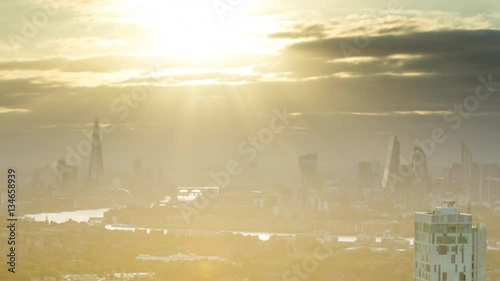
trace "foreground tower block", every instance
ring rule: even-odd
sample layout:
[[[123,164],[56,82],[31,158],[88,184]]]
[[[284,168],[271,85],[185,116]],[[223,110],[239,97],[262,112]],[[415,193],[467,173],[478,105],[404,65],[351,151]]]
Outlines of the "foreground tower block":
[[[472,225],[472,215],[461,213],[459,208],[453,207],[455,201],[443,201],[444,206],[436,208],[433,212],[419,212],[415,213],[415,236],[414,281],[486,281],[486,276],[485,260],[486,258],[486,228],[484,224],[476,225]]]

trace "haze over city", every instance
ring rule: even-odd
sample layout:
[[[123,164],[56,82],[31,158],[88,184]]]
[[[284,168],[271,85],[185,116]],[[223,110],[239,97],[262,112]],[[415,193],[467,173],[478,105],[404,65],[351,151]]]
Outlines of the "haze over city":
[[[302,1],[210,0],[76,0],[5,0],[0,3],[0,219],[7,226],[0,228],[0,280],[63,281],[148,280],[241,280],[475,281],[500,280],[500,144],[500,6],[493,0],[440,2],[429,0]]]
[[[259,154],[259,166],[270,180],[282,180],[297,167],[293,160],[298,153],[321,152],[320,165],[325,172],[349,173],[359,160],[383,161],[389,136],[398,135],[402,141],[402,155],[409,155],[416,141],[428,138],[435,127],[446,129],[448,140],[436,149],[429,168],[438,173],[451,162],[459,160],[457,153],[461,142],[467,142],[480,162],[493,163],[500,157],[495,140],[499,138],[498,94],[478,104],[456,131],[450,127],[457,122],[443,119],[444,114],[459,114],[454,105],[462,105],[467,97],[473,95],[480,75],[500,82],[495,72],[498,66],[499,25],[498,8],[493,1],[468,2],[461,1],[448,5],[425,1],[307,1],[274,1],[270,3],[243,1],[235,7],[223,9],[210,1],[108,1],[104,2],[82,1],[35,2],[31,1],[6,1],[1,4],[6,14],[1,18],[3,32],[0,47],[4,54],[1,63],[1,119],[2,147],[6,148],[0,161],[2,166],[15,165],[30,170],[64,157],[67,146],[74,146],[84,137],[82,130],[90,131],[94,118],[109,119],[116,129],[105,137],[106,168],[116,173],[130,166],[134,158],[142,158],[145,166],[157,170],[170,170],[183,181],[192,176],[185,169],[213,169],[238,156],[237,145],[265,126],[275,108],[296,114],[297,118]],[[23,17],[30,21],[39,9],[49,10],[47,24],[41,17],[32,37],[24,24]],[[147,97],[140,101],[125,101],[140,86],[148,87]]]

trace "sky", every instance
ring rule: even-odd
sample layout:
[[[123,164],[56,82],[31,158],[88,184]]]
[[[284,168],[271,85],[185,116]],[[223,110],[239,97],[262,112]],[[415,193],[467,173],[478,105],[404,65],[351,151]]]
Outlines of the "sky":
[[[435,130],[442,130],[446,140],[435,145],[428,157],[435,176],[440,176],[440,169],[460,160],[460,142],[466,142],[478,163],[496,163],[500,157],[497,141],[500,137],[500,68],[500,7],[495,0],[465,1],[366,0],[362,1],[290,0],[286,1],[228,0],[137,1],[131,0],[94,1],[90,0],[5,0],[0,3],[0,167],[15,166],[29,171],[66,157],[86,139],[96,117],[108,131],[103,140],[104,165],[109,175],[132,171],[133,159],[140,158],[147,169],[163,172],[178,182],[203,181],[207,171],[223,168],[231,160],[246,161],[238,147],[267,128],[278,111],[292,119],[283,129],[275,133],[254,158],[260,176],[271,181],[295,179],[298,165],[295,157],[303,153],[318,152],[321,170],[335,176],[354,172],[358,161],[378,161],[383,163],[390,135],[397,135],[401,141],[402,157],[406,159],[417,143],[428,144]],[[86,174],[88,157],[81,157],[80,175]]]

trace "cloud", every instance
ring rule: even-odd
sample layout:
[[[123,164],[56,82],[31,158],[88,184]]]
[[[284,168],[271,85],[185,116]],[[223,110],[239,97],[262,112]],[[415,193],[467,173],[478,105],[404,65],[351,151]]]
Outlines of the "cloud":
[[[105,73],[130,70],[141,70],[181,68],[194,68],[192,69],[207,68],[217,69],[247,67],[256,64],[264,63],[274,57],[270,55],[248,55],[242,56],[228,55],[226,60],[219,60],[204,64],[196,61],[188,61],[173,57],[169,57],[153,54],[132,53],[118,54],[109,53],[111,54],[99,54],[79,56],[49,56],[21,58],[0,58],[0,71],[25,70],[39,70],[43,71],[50,70],[55,70],[63,72],[88,72]]]
[[[466,30],[495,29],[494,21],[497,21],[497,14],[492,13],[482,14],[471,16],[462,16],[456,13],[440,11],[429,11],[407,10],[392,11],[384,10],[365,10],[353,13],[346,16],[329,18],[325,17],[305,16],[292,20],[284,20],[279,31],[274,31],[267,37],[274,39],[294,39],[297,41],[315,38],[319,39],[335,37],[359,37],[368,36],[372,37],[386,35],[399,35],[411,33],[426,32],[444,30]]]
[[[294,44],[289,47],[290,51],[299,53],[304,52],[312,56],[320,56],[328,59],[341,58],[346,57],[346,51],[350,51],[348,56],[366,56],[383,57],[393,55],[439,55],[462,54],[475,54],[483,52],[491,53],[497,52],[500,47],[500,30],[442,30],[440,31],[422,32],[399,35],[367,36],[361,39],[358,37],[338,37],[298,43]],[[364,43],[355,44],[362,39]]]
[[[376,112],[349,112],[343,111],[321,112],[299,112],[291,113],[291,115],[298,116],[308,115],[309,116],[313,115],[316,116],[325,116],[344,115],[359,116],[376,117],[399,116],[433,116],[437,115],[440,116],[453,113],[452,111],[444,110],[435,111],[423,110],[410,110],[408,111],[398,111]]]
[[[111,39],[95,37],[68,37],[66,38],[62,38],[46,40],[36,45],[38,46],[36,47],[45,49],[50,48],[56,51],[56,53],[68,53],[72,51],[78,51],[83,49],[87,50],[91,49],[98,50],[106,50],[112,49],[116,51],[116,48],[124,44],[124,39]]]
[[[16,108],[0,107],[0,114],[17,113],[29,113],[30,111],[30,110],[22,108]]]
[[[132,70],[145,69],[152,66],[158,65],[158,63],[166,60],[156,57],[148,57],[135,55],[99,55],[97,56],[69,57],[63,57],[59,56],[55,57],[30,58],[26,59],[3,59],[0,63],[0,70],[57,70],[65,72],[111,72],[123,70]]]
[[[396,35],[382,35],[359,37],[335,37],[292,43],[282,51],[280,59],[271,60],[267,64],[256,67],[255,71],[263,73],[290,73],[286,78],[290,81],[299,81],[337,78],[367,80],[372,76],[381,79],[396,77],[418,76],[420,81],[431,81],[432,85],[438,88],[445,85],[450,89],[462,84],[463,79],[468,81],[480,75],[498,72],[497,66],[500,62],[500,30],[490,30],[444,30],[424,32],[413,32]],[[448,83],[449,78],[456,80],[455,85]],[[437,77],[442,81],[435,81]]]
[[[329,28],[327,24],[319,23],[301,23],[293,26],[291,31],[283,31],[271,34],[267,37],[277,39],[288,39],[309,38],[316,38],[318,39],[326,37],[328,32]]]

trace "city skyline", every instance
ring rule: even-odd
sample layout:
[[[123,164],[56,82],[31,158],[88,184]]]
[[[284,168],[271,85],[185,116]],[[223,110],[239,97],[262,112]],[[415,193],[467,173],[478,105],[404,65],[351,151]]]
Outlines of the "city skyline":
[[[380,173],[378,180],[377,188],[390,189],[394,187],[393,183],[401,173],[405,173],[406,166],[414,173],[424,173],[426,177],[447,177],[447,170],[452,169],[455,164],[460,164],[460,181],[469,184],[471,175],[469,170],[467,181],[464,177],[463,154],[465,150],[470,160],[468,165],[491,166],[499,166],[500,162],[488,163],[478,162],[472,159],[473,152],[465,148],[465,143],[460,143],[460,150],[455,154],[463,160],[444,163],[432,171],[429,167],[434,167],[433,162],[428,163],[429,152],[435,151],[428,147],[423,149],[418,146],[414,146],[412,151],[407,154],[401,152],[400,143],[397,136],[390,136],[389,141],[389,147],[385,153],[385,158],[368,160],[368,163],[382,165],[374,173]],[[66,153],[61,156],[58,161],[38,166],[31,172],[44,167],[50,167],[55,173],[60,162],[75,168],[80,171],[77,178],[80,183],[89,184],[89,181],[96,180],[99,176],[99,181],[103,182],[103,152],[101,146],[105,142],[106,130],[100,131],[98,120],[94,119],[92,132],[87,134],[88,139],[83,139],[73,147],[67,146]],[[346,179],[352,179],[356,176],[357,170],[356,165],[367,159],[359,159],[350,166],[343,166],[344,170],[336,170],[332,162],[325,161],[326,155],[317,153],[301,154],[295,155],[288,151],[287,159],[299,158],[298,162],[294,161],[286,168],[285,173],[292,170],[297,172],[301,170],[301,158],[310,158],[314,156],[314,172],[327,178]],[[204,166],[197,166],[190,162],[191,168],[185,168],[173,165],[169,167],[154,166],[150,163],[146,167],[147,171],[160,174],[181,169],[190,170],[190,173],[204,173],[218,169],[221,164],[214,163]],[[122,175],[132,172],[136,173],[136,162],[144,158],[127,159],[126,164],[116,169],[111,168],[112,172],[107,174]],[[287,177],[283,173],[274,178],[269,174],[263,176],[271,176],[270,180],[294,182],[299,184],[305,180],[298,173],[293,177]],[[270,166],[254,161],[243,168],[249,174],[252,170],[265,169]],[[257,152],[258,159],[262,159],[262,152]],[[380,155],[385,150],[380,147]],[[28,171],[24,167],[20,167],[23,171]],[[415,155],[418,156],[415,164]],[[418,163],[423,159],[424,163]],[[108,184],[110,179],[106,177]],[[337,172],[344,175],[337,175]]]
[[[189,1],[162,3],[153,1],[65,2],[36,2],[25,0],[4,2],[3,6],[10,11],[3,19],[0,47],[4,55],[1,64],[0,123],[1,133],[12,136],[0,141],[7,149],[0,165],[28,166],[31,170],[57,160],[66,153],[66,148],[86,139],[90,120],[96,116],[114,125],[114,131],[106,136],[109,147],[106,153],[110,168],[139,157],[154,167],[167,167],[176,160],[182,167],[197,162],[202,167],[218,165],[236,156],[238,144],[265,127],[273,111],[284,109],[297,118],[267,146],[259,164],[270,166],[288,165],[295,155],[315,151],[325,156],[319,162],[344,173],[359,161],[382,160],[385,154],[380,149],[390,135],[399,135],[402,145],[402,155],[409,155],[416,141],[429,138],[435,128],[443,128],[448,139],[428,159],[438,167],[457,161],[456,148],[464,141],[475,153],[476,160],[485,163],[499,162],[500,154],[495,139],[500,139],[498,100],[497,50],[499,45],[499,9],[492,0],[472,4],[462,1],[450,6],[429,1],[378,1],[338,3],[343,9],[332,8],[335,4],[323,0],[262,3],[247,0],[229,8],[218,2],[194,4]]]
[[[500,5],[494,0],[440,2],[433,0],[271,0],[1,0],[0,7],[0,171],[0,216],[5,225],[0,230],[1,280],[60,281],[198,280],[243,281],[500,281],[500,61]]]

